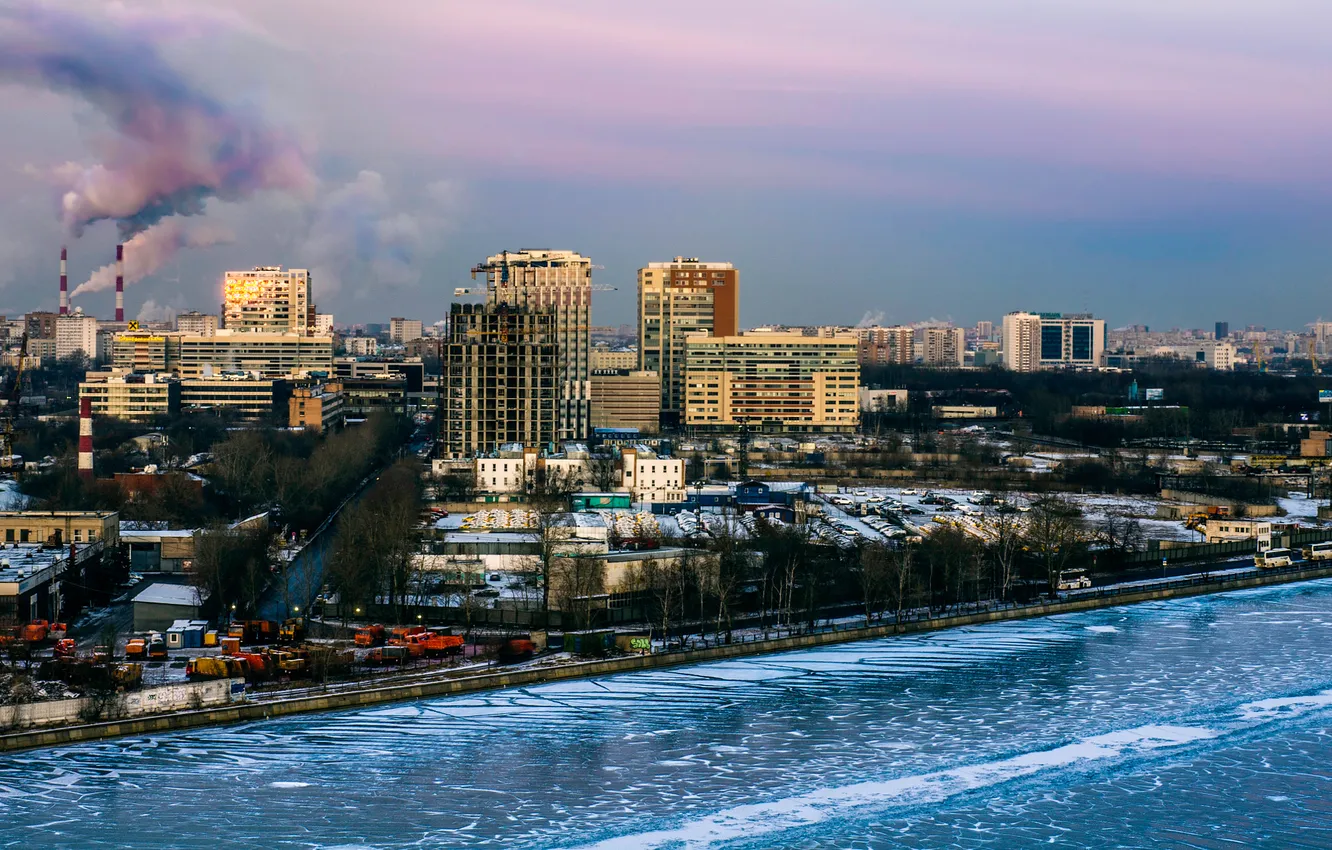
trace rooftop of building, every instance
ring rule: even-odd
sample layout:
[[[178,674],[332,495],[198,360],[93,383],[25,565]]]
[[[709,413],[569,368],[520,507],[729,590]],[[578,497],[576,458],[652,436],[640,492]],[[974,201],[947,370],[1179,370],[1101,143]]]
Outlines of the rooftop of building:
[[[162,604],[188,606],[197,606],[208,597],[207,592],[190,585],[158,583],[153,583],[136,595],[132,601],[136,603]]]
[[[9,543],[0,548],[0,583],[17,583],[33,577],[45,570],[61,571],[60,565],[69,560],[70,546],[52,547],[36,544]],[[79,550],[86,549],[89,544],[71,544]]]

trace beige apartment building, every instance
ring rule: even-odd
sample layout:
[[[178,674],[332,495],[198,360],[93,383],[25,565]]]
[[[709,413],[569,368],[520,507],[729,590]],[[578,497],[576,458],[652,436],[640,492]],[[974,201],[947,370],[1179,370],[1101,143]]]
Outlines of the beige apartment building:
[[[79,383],[79,397],[91,399],[93,416],[103,416],[132,421],[143,421],[179,413],[181,401],[180,382],[171,377],[152,374],[136,374],[126,375],[89,372],[85,381]]]
[[[281,377],[319,371],[331,374],[333,369],[333,337],[291,333],[239,332],[227,327],[210,336],[180,336],[178,371],[182,378],[204,377],[225,372],[253,373],[263,377]]]
[[[908,326],[894,326],[892,327],[878,327],[858,328],[853,331],[858,339],[858,358],[861,365],[913,364],[915,357],[915,329]]]
[[[592,428],[635,428],[645,434],[658,432],[660,424],[661,382],[657,372],[619,369],[594,371],[591,377],[592,403]]]
[[[638,321],[639,341],[638,370],[659,372],[661,379],[661,410],[676,416],[684,409],[685,394],[684,379],[687,337],[691,334],[702,333],[718,336],[733,336],[738,333],[739,287],[739,271],[729,262],[702,262],[697,258],[675,257],[672,261],[650,263],[638,271]]]
[[[853,432],[859,422],[858,397],[860,369],[857,357],[858,341],[854,333],[845,333],[823,338],[788,332],[752,333],[716,338],[697,333],[687,338],[685,424],[692,429],[726,429],[744,425],[768,431],[814,432]]]
[[[954,368],[963,366],[965,357],[965,332],[962,328],[940,327],[929,327],[922,330],[923,346],[922,359],[923,365],[944,368]]]

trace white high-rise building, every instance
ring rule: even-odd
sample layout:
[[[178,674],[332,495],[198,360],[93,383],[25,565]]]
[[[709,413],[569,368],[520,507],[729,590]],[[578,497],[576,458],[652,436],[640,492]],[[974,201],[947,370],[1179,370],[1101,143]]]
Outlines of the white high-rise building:
[[[249,271],[227,271],[224,276],[223,324],[228,330],[273,333],[294,333],[304,336],[314,332],[314,311],[311,293],[311,274],[302,268],[283,271],[281,267],[255,267]]]
[[[1005,367],[1017,371],[1032,371],[1045,368],[1095,368],[1100,367],[1105,345],[1105,322],[1087,314],[1035,313],[1018,311],[1005,315],[1003,322],[1003,362]]]
[[[55,321],[55,355],[57,359],[63,359],[80,353],[91,361],[98,358],[98,323],[96,317],[84,315],[79,311],[72,314],[59,315]]]

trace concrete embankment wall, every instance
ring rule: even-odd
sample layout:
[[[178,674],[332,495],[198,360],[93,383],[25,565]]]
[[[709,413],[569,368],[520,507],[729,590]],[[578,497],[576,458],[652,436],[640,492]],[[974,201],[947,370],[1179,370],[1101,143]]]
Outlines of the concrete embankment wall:
[[[243,692],[244,680],[237,678],[194,683],[184,683],[131,691],[125,694],[117,713],[125,719],[191,708],[210,708],[238,700]],[[43,727],[78,723],[91,708],[92,700],[85,697],[60,700],[50,700],[19,705],[0,706],[0,728]]]
[[[1332,577],[1332,565],[1298,571],[1265,573],[1086,597],[1070,600],[930,619],[720,646],[696,651],[634,656],[539,668],[520,668],[503,672],[393,686],[386,686],[261,702],[237,703],[223,707],[179,712],[109,722],[30,731],[0,736],[0,752],[51,746],[122,736],[139,736],[200,727],[270,719],[303,713],[349,709],[389,702],[415,700],[579,678],[594,677],[822,646],[873,638],[1036,617]]]

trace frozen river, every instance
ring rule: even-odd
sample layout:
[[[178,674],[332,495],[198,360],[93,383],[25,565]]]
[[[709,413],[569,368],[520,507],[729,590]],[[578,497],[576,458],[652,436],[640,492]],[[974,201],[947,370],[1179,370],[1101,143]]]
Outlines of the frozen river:
[[[141,739],[126,739],[0,758],[0,845],[104,847],[538,848],[1241,847],[1332,847],[1332,582],[1326,581],[855,644],[740,661]]]

